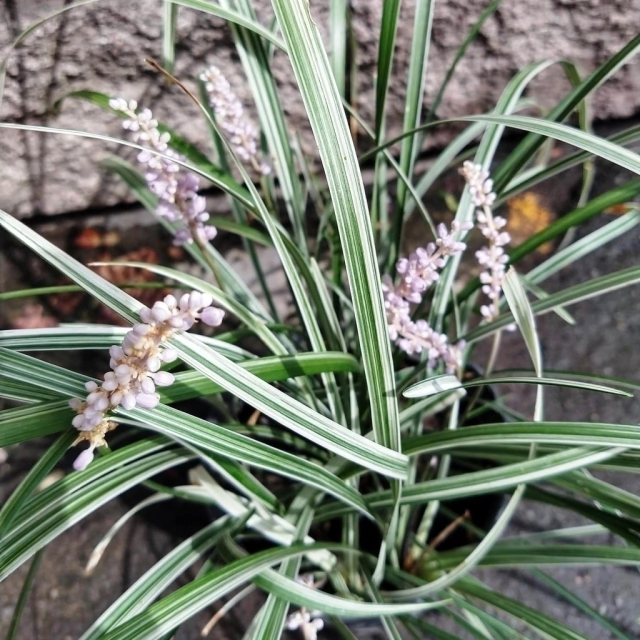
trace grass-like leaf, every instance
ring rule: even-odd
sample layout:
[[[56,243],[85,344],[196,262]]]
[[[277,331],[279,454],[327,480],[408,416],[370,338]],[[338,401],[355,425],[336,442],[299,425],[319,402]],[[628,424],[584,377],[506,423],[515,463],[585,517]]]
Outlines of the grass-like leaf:
[[[564,120],[589,94],[602,84],[631,59],[635,56],[640,49],[640,35],[637,35],[613,56],[599,67],[550,111],[546,118],[559,122]],[[544,139],[537,135],[529,135],[516,148],[494,174],[494,178],[497,192],[501,191],[517,172],[531,157],[534,152],[542,143]]]
[[[350,283],[371,409],[372,423],[376,441],[383,446],[397,451],[399,447],[399,423],[390,346],[387,334],[376,254],[361,174],[337,87],[316,26],[311,18],[309,5],[303,0],[274,0],[273,5],[290,53],[293,67],[317,142],[327,179],[343,247],[345,264]]]
[[[224,516],[183,542],[166,555],[142,576],[103,613],[80,638],[80,640],[98,640],[110,629],[127,621],[153,603],[174,581],[203,556],[230,530],[237,527],[237,522]]]
[[[226,390],[231,392],[283,425],[340,455],[373,470],[398,478],[404,477],[406,472],[406,457],[352,432],[265,383],[190,336],[176,336],[171,341],[183,360]],[[137,321],[137,312],[141,305],[125,293],[76,261],[18,221],[0,210],[0,224],[10,231],[37,254],[74,280],[95,297],[133,323]],[[395,398],[386,398],[387,404],[391,401],[396,411]],[[385,336],[384,343],[388,350],[388,341]]]
[[[96,486],[88,486],[76,494],[64,496],[60,507],[54,509],[52,504],[49,509],[39,509],[36,517],[31,520],[29,527],[17,526],[4,536],[0,558],[0,579],[4,579],[18,567],[53,539],[110,500],[132,487],[160,472],[192,459],[192,454],[181,451],[166,451],[150,455],[136,462],[114,470],[107,476],[100,479]],[[92,473],[93,469],[89,469],[86,473]]]
[[[169,0],[164,0],[163,15],[163,66],[170,74],[173,70],[175,60],[175,44],[178,14],[178,5]]]
[[[540,300],[535,301],[531,305],[532,311],[536,316],[553,310],[559,307],[564,307],[626,287],[640,282],[640,267],[631,267],[615,273],[600,277],[569,288]],[[478,327],[464,337],[469,343],[484,337],[513,322],[512,314],[503,314],[496,320]]]
[[[65,452],[71,445],[75,438],[75,434],[71,430],[58,438],[40,458],[1,507],[0,514],[0,538],[18,512],[19,513],[33,492],[59,461]]]

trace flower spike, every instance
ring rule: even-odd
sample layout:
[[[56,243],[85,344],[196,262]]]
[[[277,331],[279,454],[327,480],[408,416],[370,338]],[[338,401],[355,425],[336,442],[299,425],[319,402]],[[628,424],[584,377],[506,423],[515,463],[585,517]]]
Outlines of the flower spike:
[[[225,313],[212,305],[213,300],[211,294],[194,291],[183,295],[179,301],[171,294],[153,304],[152,308],[144,307],[140,310],[141,323],[135,325],[124,337],[121,345],[114,345],[109,350],[111,371],[106,373],[100,386],[96,381],[88,381],[85,386],[88,394],[84,400],[73,398],[69,401],[70,407],[78,413],[71,422],[80,433],[74,444],[87,440],[90,446],[78,456],[73,467],[81,471],[92,461],[94,448],[105,445],[105,434],[117,425],[107,417],[108,412],[118,407],[128,410],[135,408],[152,409],[159,404],[160,397],[155,388],[171,385],[175,379],[173,374],[161,370],[162,364],[174,361],[178,354],[174,349],[164,347],[164,343],[177,332],[188,330],[199,320],[210,326],[219,326]]]
[[[133,133],[133,141],[149,149],[141,151],[136,159],[148,169],[145,176],[149,189],[160,199],[156,213],[170,222],[183,224],[174,235],[174,245],[180,245],[193,242],[194,237],[205,243],[216,237],[217,231],[214,226],[205,224],[210,217],[206,210],[206,199],[198,195],[199,180],[196,175],[186,170],[173,159],[183,162],[184,158],[169,147],[170,133],[160,133],[157,122],[148,108],[137,112],[138,105],[135,100],[114,99],[109,102],[111,108],[124,114],[128,119],[123,122],[123,127]],[[164,155],[159,156],[155,151]]]
[[[489,244],[475,253],[479,263],[484,269],[479,275],[482,286],[482,291],[488,296],[490,303],[480,307],[481,314],[488,320],[493,320],[499,316],[499,303],[508,260],[504,247],[512,240],[507,232],[502,230],[506,225],[506,219],[500,216],[493,216],[492,207],[497,195],[493,192],[493,182],[490,178],[488,172],[479,165],[466,161],[460,171],[467,182],[473,203],[476,207],[476,218],[479,228]]]

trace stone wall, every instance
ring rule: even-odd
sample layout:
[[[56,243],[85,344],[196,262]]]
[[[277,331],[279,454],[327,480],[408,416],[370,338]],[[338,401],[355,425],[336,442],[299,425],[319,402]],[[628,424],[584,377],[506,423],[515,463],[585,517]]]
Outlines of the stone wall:
[[[1,117],[3,121],[55,126],[120,136],[118,119],[85,102],[67,101],[58,115],[51,112],[52,103],[71,90],[90,89],[137,100],[189,139],[206,145],[206,130],[188,100],[174,87],[168,87],[143,60],[145,56],[160,59],[162,4],[161,0],[104,0],[71,10],[33,32],[10,60]],[[442,118],[483,112],[491,108],[512,75],[526,64],[550,58],[569,59],[587,74],[635,36],[640,19],[640,3],[634,0],[540,0],[534,5],[523,0],[504,0],[463,59],[438,112]],[[127,154],[113,145],[84,138],[3,129],[0,135],[0,207],[20,217],[105,207],[123,202],[128,196],[120,182],[100,169],[99,160],[113,152]],[[240,95],[248,95],[227,26],[216,17],[180,8],[176,74],[190,84],[206,64],[213,62],[224,69]],[[427,87],[426,106],[432,98],[457,49],[488,0],[442,0],[436,4]],[[352,0],[358,43],[358,101],[363,114],[371,122],[377,45],[376,40],[382,0]],[[593,115],[600,119],[626,118],[640,112],[640,65],[634,59],[593,97]],[[64,0],[4,0],[0,10],[0,51],[6,52],[13,37],[29,24],[69,3]],[[396,131],[402,116],[405,78],[415,0],[405,0],[388,111],[390,135]],[[306,135],[307,147],[312,153],[305,117],[285,55],[276,54],[273,65],[292,127]],[[532,84],[529,94],[545,106],[552,105],[569,87],[557,65]],[[326,35],[328,0],[311,0],[314,19]],[[450,133],[444,130],[431,136],[426,144],[440,146]],[[270,13],[268,0],[255,1],[266,24]]]

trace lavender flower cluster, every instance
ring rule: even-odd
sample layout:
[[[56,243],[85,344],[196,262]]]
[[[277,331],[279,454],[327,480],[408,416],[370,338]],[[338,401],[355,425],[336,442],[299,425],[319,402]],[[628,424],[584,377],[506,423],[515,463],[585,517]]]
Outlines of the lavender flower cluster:
[[[145,178],[150,189],[160,200],[156,213],[173,223],[180,222],[183,226],[176,231],[173,244],[180,245],[193,242],[195,238],[204,243],[213,239],[217,233],[216,227],[205,224],[210,215],[205,211],[206,199],[198,195],[199,180],[197,176],[185,170],[173,160],[182,161],[182,157],[169,147],[170,133],[160,133],[157,122],[149,109],[137,110],[138,105],[135,100],[114,99],[109,102],[111,108],[126,115],[128,119],[123,122],[123,127],[133,133],[133,141],[150,149],[141,151],[137,158],[140,163],[146,166]]]
[[[303,608],[289,615],[285,625],[286,629],[292,631],[298,630],[302,631],[305,640],[317,640],[317,633],[324,628],[324,622],[322,618],[313,616],[319,614],[319,612],[313,612],[313,614]]]
[[[302,631],[304,640],[317,640],[318,631],[324,629],[324,620],[320,617],[321,613],[318,611],[309,612],[304,606],[298,610],[288,615],[285,624],[286,629],[292,631],[298,630]],[[300,574],[296,579],[297,582],[313,589],[317,588],[322,585],[316,583],[312,573]]]
[[[479,263],[484,269],[480,275],[482,290],[490,300],[489,304],[481,306],[480,311],[487,320],[494,320],[499,314],[498,304],[502,289],[502,285],[506,272],[506,265],[508,261],[504,248],[511,240],[510,235],[505,231],[500,231],[506,226],[506,221],[502,216],[493,216],[492,207],[496,197],[493,191],[493,182],[490,178],[488,172],[479,165],[466,161],[460,171],[468,184],[472,201],[476,208],[476,220],[482,233],[488,241],[488,246],[482,248],[475,253]]]
[[[211,327],[221,325],[224,314],[222,310],[212,306],[213,299],[210,294],[195,291],[181,297],[179,301],[172,295],[166,296],[163,301],[154,302],[153,308],[143,307],[140,312],[141,323],[136,324],[125,336],[120,346],[115,345],[110,348],[110,371],[105,374],[103,382],[99,385],[91,380],[85,386],[88,394],[84,400],[74,398],[68,403],[77,413],[72,422],[73,426],[81,432],[74,444],[87,440],[91,446],[79,455],[73,466],[78,470],[85,469],[93,459],[95,447],[105,445],[105,434],[117,426],[107,418],[107,412],[120,406],[128,410],[138,407],[151,410],[160,402],[156,387],[172,385],[174,377],[170,372],[160,370],[163,363],[173,362],[178,356],[176,350],[162,346],[175,332],[189,330],[198,319]]]
[[[258,143],[258,128],[245,117],[243,106],[231,87],[229,82],[217,67],[212,66],[200,75],[208,95],[210,105],[216,116],[218,124],[228,137],[236,152],[242,161],[251,164],[255,170],[264,175],[268,175],[271,170],[268,164],[259,158]]]
[[[465,250],[466,244],[455,239],[459,234],[467,231],[472,227],[471,223],[463,223],[453,221],[450,233],[444,224],[438,225],[436,243],[430,243],[424,248],[419,248],[408,257],[400,259],[395,267],[400,278],[395,286],[389,276],[383,277],[383,293],[390,339],[394,341],[400,349],[411,355],[425,353],[428,357],[428,366],[431,370],[436,367],[439,360],[443,361],[448,373],[453,373],[461,364],[461,355],[464,344],[460,342],[454,345],[450,344],[446,335],[433,330],[425,320],[411,321],[411,304],[419,304],[428,288],[439,279],[439,270],[445,265],[448,258]]]

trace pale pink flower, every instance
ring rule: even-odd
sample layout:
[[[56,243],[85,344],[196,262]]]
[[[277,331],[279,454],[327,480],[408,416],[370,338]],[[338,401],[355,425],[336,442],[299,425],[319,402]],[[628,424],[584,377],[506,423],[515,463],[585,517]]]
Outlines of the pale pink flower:
[[[250,163],[261,174],[268,175],[271,170],[268,164],[259,158],[258,130],[256,126],[246,118],[242,104],[229,83],[218,67],[211,66],[199,76],[204,84],[209,100],[210,105],[215,114],[217,123],[220,128],[226,135],[230,143],[241,160],[246,163]]]
[[[198,194],[199,180],[196,175],[186,170],[174,160],[183,161],[182,157],[169,147],[170,133],[160,133],[157,122],[148,108],[137,112],[137,104],[135,100],[114,99],[109,102],[111,108],[125,114],[128,119],[123,122],[123,127],[133,133],[132,137],[135,142],[150,149],[141,151],[136,158],[146,169],[145,177],[149,189],[160,199],[155,213],[171,222],[181,224],[174,234],[174,244],[179,245],[193,242],[194,236],[202,242],[206,243],[215,238],[217,231],[214,226],[205,224],[210,216],[205,210],[206,200]],[[150,151],[161,153],[166,157],[162,157]]]
[[[483,293],[488,297],[490,302],[480,307],[481,315],[488,320],[494,320],[499,314],[499,304],[508,258],[504,248],[511,240],[510,235],[505,231],[501,231],[506,225],[506,220],[500,216],[494,216],[491,208],[496,196],[492,191],[493,183],[489,176],[488,172],[479,165],[466,161],[460,172],[467,182],[473,203],[476,207],[476,218],[480,231],[488,241],[488,245],[476,252],[476,257],[479,263],[484,269],[479,275]]]
[[[175,349],[164,347],[164,343],[178,331],[186,331],[199,320],[211,326],[219,326],[225,313],[212,305],[213,299],[210,294],[195,291],[183,295],[179,301],[171,294],[153,304],[152,308],[142,307],[140,313],[141,323],[136,323],[124,337],[121,345],[114,345],[109,350],[111,371],[107,372],[102,383],[90,381],[85,384],[87,395],[84,400],[73,398],[68,405],[77,412],[71,424],[81,433],[77,441],[88,440],[91,447],[81,453],[74,466],[78,469],[83,469],[92,461],[95,447],[104,445],[104,434],[115,426],[107,417],[108,412],[118,407],[128,410],[135,408],[152,409],[159,404],[160,397],[155,388],[171,385],[175,379],[172,373],[161,369],[163,363],[173,362],[178,355]]]

